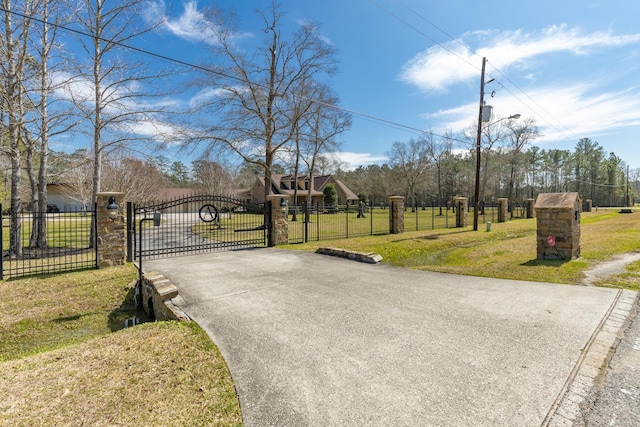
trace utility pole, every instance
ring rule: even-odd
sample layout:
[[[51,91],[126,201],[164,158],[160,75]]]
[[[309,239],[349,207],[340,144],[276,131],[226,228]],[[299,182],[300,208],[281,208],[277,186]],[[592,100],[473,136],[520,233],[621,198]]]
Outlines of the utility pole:
[[[480,94],[479,110],[477,134],[476,149],[476,173],[475,180],[474,203],[473,231],[478,231],[478,221],[479,199],[480,186],[481,148],[481,142],[482,124],[484,100],[485,73],[486,57],[483,57],[481,73]]]

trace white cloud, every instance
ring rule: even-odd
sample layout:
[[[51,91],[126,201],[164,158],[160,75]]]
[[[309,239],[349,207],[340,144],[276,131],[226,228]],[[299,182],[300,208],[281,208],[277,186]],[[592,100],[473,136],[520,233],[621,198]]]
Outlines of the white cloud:
[[[196,0],[190,0],[184,4],[184,9],[178,17],[172,18],[167,15],[166,7],[163,1],[152,2],[147,12],[147,20],[154,22],[163,21],[162,28],[172,34],[185,40],[203,42],[212,45],[218,44],[220,35],[224,30],[218,26],[218,24],[210,20],[203,11],[198,9],[198,5]],[[251,36],[247,33],[235,33],[227,36],[231,39],[237,39]]]
[[[375,164],[384,162],[389,159],[385,156],[376,156],[369,153],[341,152],[336,152],[332,154],[339,159],[342,163],[346,164],[348,169],[352,170],[360,166],[366,166],[371,164]]]
[[[576,141],[583,137],[595,138],[599,135],[616,132],[621,129],[640,125],[640,92],[637,88],[615,91],[604,91],[593,84],[577,83],[570,86],[550,86],[533,90],[528,93],[530,99],[525,106],[520,99],[504,96],[494,108],[494,121],[504,117],[518,113],[524,118],[535,118],[543,136],[537,141],[541,143],[568,140]],[[426,115],[424,117],[438,122],[437,129],[452,129],[454,132],[470,128],[477,119],[478,103],[468,103],[457,107]]]
[[[555,52],[569,52],[575,55],[585,55],[596,48],[618,47],[640,42],[640,33],[617,36],[603,32],[584,34],[578,29],[571,29],[562,25],[549,27],[538,33],[528,33],[523,30],[511,31],[478,31],[465,34],[459,40],[468,45],[482,45],[476,50],[479,55],[490,58],[491,64],[504,72],[510,66],[528,67],[527,61]],[[455,84],[468,83],[478,78],[480,64],[476,56],[456,41],[445,45],[446,50],[439,46],[432,47],[416,55],[404,65],[399,77],[402,81],[416,86],[425,91],[442,91]]]

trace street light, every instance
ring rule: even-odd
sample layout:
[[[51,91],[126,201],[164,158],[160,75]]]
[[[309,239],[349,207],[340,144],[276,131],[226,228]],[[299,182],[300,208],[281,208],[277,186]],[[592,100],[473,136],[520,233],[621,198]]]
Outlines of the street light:
[[[481,160],[480,162],[481,152],[481,143],[482,123],[490,120],[490,114],[483,117],[484,100],[485,72],[486,58],[483,56],[481,75],[480,98],[477,135],[476,148],[476,173],[475,180],[474,203],[474,213],[473,230],[478,231],[478,216],[479,204],[480,176]],[[488,124],[487,127],[497,123],[503,120],[520,118],[521,114],[515,114],[513,115],[496,121],[496,122]]]

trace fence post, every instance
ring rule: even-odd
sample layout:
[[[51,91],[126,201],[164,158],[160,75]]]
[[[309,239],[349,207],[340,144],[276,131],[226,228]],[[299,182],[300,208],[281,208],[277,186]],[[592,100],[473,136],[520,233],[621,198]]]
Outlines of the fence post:
[[[271,204],[270,213],[269,247],[275,246],[288,244],[288,206],[289,196],[285,195],[269,195],[267,198],[267,203]]]
[[[96,215],[97,267],[100,268],[119,265],[124,265],[126,258],[126,238],[124,217],[121,212],[121,208],[126,202],[124,199],[124,193],[97,193]],[[114,207],[117,205],[118,209],[109,210],[108,207]]]
[[[392,234],[399,234],[404,232],[404,197],[400,196],[389,196],[389,203],[390,207],[389,212],[389,232]]]
[[[126,258],[127,262],[132,262],[134,257],[135,226],[135,222],[134,207],[132,202],[127,202],[127,215],[126,219],[127,227],[127,245]]]
[[[309,205],[308,201],[306,199],[303,203],[304,225],[304,235],[303,240],[305,243],[308,242],[308,229],[310,220]]]

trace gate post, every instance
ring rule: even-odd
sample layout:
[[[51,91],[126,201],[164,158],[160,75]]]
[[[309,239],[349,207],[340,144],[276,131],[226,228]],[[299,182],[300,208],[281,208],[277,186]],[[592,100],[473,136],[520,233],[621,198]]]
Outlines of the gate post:
[[[127,262],[132,262],[134,257],[135,245],[135,217],[134,210],[135,208],[132,202],[127,201],[127,213],[126,217],[127,231],[127,245],[126,258]]]
[[[285,195],[269,195],[267,198],[267,203],[270,204],[270,218],[268,242],[269,247],[288,244],[288,214],[289,196]]]
[[[96,215],[97,231],[97,266],[100,268],[125,264],[126,254],[126,234],[124,217],[121,212],[121,207],[125,205],[124,193],[113,192],[97,193]]]
[[[399,234],[404,232],[404,197],[400,196],[389,196],[389,228],[390,234]]]

